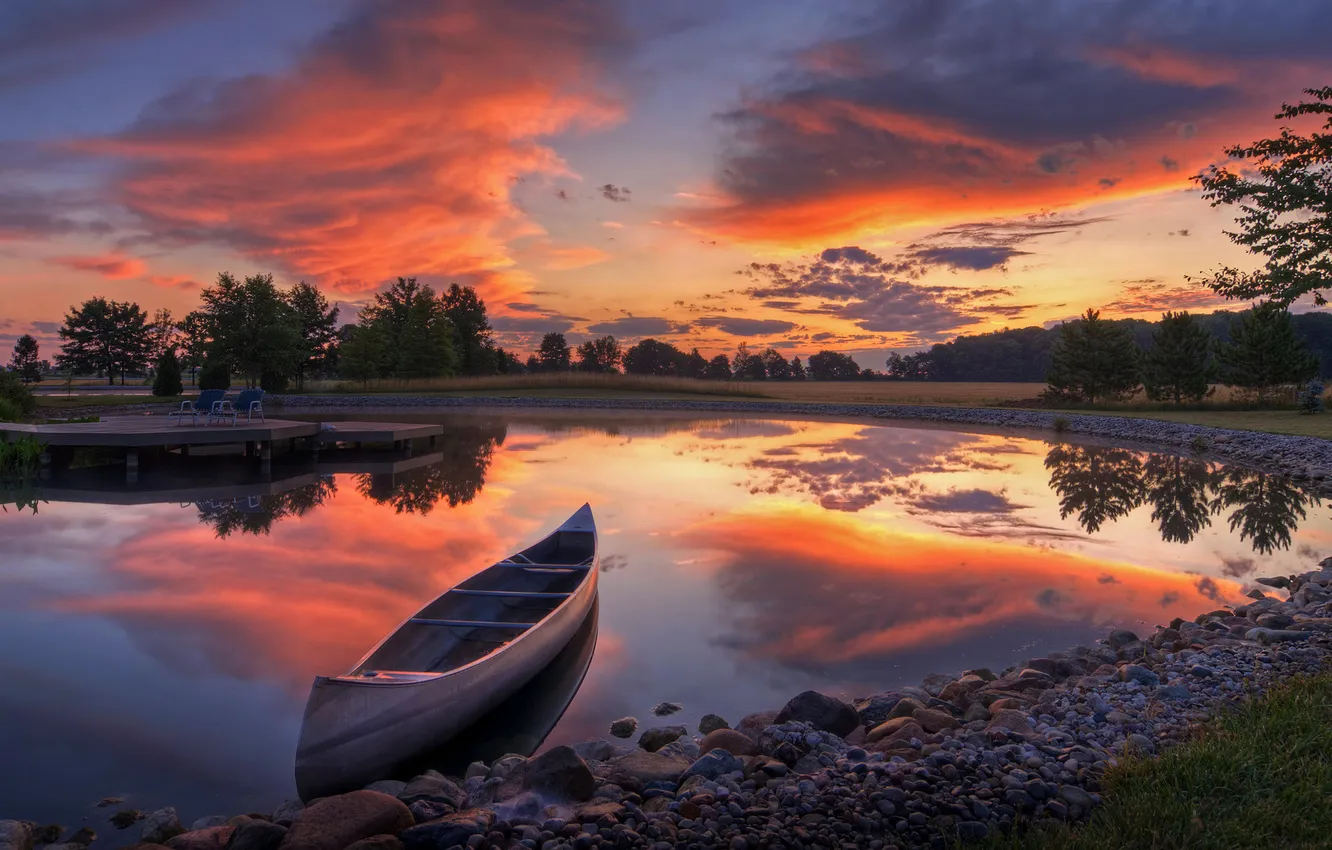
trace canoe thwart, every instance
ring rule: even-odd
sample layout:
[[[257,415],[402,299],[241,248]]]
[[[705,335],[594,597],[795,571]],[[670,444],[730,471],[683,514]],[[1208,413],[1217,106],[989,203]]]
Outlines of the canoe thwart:
[[[448,592],[452,594],[487,597],[521,598],[530,599],[550,599],[555,600],[567,598],[573,594],[569,592],[532,592],[493,590],[477,590],[461,588],[455,588]]]
[[[496,563],[496,566],[519,569],[585,571],[590,568],[591,564],[558,564],[523,562],[518,562],[507,560]]]
[[[532,627],[536,623],[519,623],[496,621],[453,619],[412,618],[408,621],[415,624],[473,628],[490,628],[524,630]]]

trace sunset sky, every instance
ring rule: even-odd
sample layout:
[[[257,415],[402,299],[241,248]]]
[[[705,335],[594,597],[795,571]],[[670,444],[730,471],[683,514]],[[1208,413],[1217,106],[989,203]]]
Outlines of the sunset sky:
[[[969,333],[1058,321],[1094,305],[1117,317],[1224,303],[1185,279],[1224,264],[1253,265],[1223,234],[1231,214],[1208,207],[1188,180],[1229,145],[1273,134],[1279,105],[1332,80],[1332,7],[1319,2],[1200,0],[406,0],[194,0],[7,0],[0,13],[0,355],[28,331],[53,355],[56,329],[69,305],[98,294],[185,313],[220,271],[317,282],[345,306],[344,319],[394,275],[475,285],[487,301],[500,343],[526,353],[546,330],[564,331],[572,342],[609,332],[629,343],[648,335],[713,354],[746,342],[804,356],[823,347],[855,353],[863,365],[882,368],[883,355]]]

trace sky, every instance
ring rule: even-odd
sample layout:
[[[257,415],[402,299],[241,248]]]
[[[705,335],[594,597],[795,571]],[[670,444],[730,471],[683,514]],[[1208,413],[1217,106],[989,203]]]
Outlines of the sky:
[[[396,276],[475,286],[488,305],[499,344],[526,354],[546,331],[563,331],[571,343],[610,333],[629,344],[648,335],[709,354],[771,345],[792,356],[833,348],[880,369],[887,351],[917,349],[960,334],[1058,322],[1094,306],[1115,317],[1227,306],[1196,280],[1221,265],[1257,265],[1225,237],[1232,213],[1209,206],[1190,179],[1233,145],[1273,135],[1279,106],[1332,79],[1332,6],[1311,0],[820,0],[193,0],[7,0],[0,12],[0,356],[25,332],[54,354],[58,324],[71,306],[97,294],[183,315],[219,273],[272,273],[280,284],[314,281],[343,306],[344,321]]]

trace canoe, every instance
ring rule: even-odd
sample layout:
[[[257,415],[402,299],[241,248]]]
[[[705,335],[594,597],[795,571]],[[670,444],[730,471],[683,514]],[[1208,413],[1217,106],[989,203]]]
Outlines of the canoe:
[[[598,566],[596,529],[590,506],[585,504],[551,534],[525,549],[473,575],[431,602],[391,632],[344,676],[316,677],[308,698],[296,755],[296,783],[301,796],[307,799],[357,787],[392,776],[396,768],[445,743],[522,688],[562,651],[586,620],[596,598]]]

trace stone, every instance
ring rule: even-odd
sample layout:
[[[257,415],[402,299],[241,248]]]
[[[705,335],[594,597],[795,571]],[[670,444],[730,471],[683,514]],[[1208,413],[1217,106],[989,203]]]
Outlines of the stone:
[[[694,762],[681,776],[681,782],[693,776],[701,776],[706,779],[714,781],[727,774],[738,772],[743,774],[744,766],[738,757],[723,749],[715,749],[706,753]]]
[[[275,823],[258,819],[236,826],[226,846],[227,850],[277,850],[288,832],[287,828]]]
[[[700,750],[705,754],[717,749],[724,750],[736,756],[752,756],[758,754],[758,748],[754,741],[746,735],[738,731],[727,728],[715,729],[706,735],[700,745]]]
[[[690,737],[685,735],[667,744],[658,750],[659,754],[690,763],[702,754],[699,745]]]
[[[985,822],[979,821],[960,821],[956,826],[958,837],[962,842],[973,843],[983,841],[989,837],[990,831],[988,826]]]
[[[901,699],[900,695],[893,693],[877,695],[866,699],[856,701],[855,705],[860,723],[865,729],[872,729],[889,718],[889,714]]]
[[[656,716],[668,716],[680,711],[684,708],[681,704],[670,702],[662,702],[653,708],[653,714]]]
[[[35,828],[32,833],[33,841],[36,844],[41,844],[52,845],[58,842],[64,831],[64,827],[58,824],[48,824],[43,826]]]
[[[965,712],[964,719],[965,722],[988,721],[991,716],[991,710],[978,701],[970,705]]]
[[[173,850],[221,850],[227,846],[237,827],[224,824],[184,832],[174,836],[165,842],[165,846]]]
[[[615,737],[622,738],[627,738],[631,737],[637,728],[638,723],[635,717],[624,717],[611,723],[609,729],[610,734]]]
[[[406,805],[419,801],[445,802],[457,809],[465,808],[468,794],[450,780],[433,770],[413,778],[397,795],[392,795]]]
[[[523,790],[532,790],[564,800],[579,801],[589,799],[596,788],[596,779],[583,759],[570,746],[556,746],[529,760],[526,764],[523,777]]]
[[[1080,806],[1084,813],[1090,812],[1094,805],[1094,800],[1088,792],[1078,786],[1069,784],[1060,786],[1057,797],[1070,805]]]
[[[70,844],[81,845],[86,848],[92,844],[97,838],[95,831],[85,825],[74,832],[67,840]]]
[[[1155,746],[1151,739],[1141,734],[1134,733],[1129,735],[1127,739],[1127,749],[1131,751],[1137,751],[1151,753],[1155,752]]]
[[[756,712],[746,716],[734,727],[739,731],[753,738],[757,741],[766,727],[775,723],[778,712],[771,710],[770,711]]]
[[[1006,728],[1011,731],[1025,734],[1030,732],[1032,728],[1029,715],[1025,712],[1013,709],[1004,709],[993,712],[986,728]]]
[[[1260,627],[1248,630],[1243,637],[1247,640],[1254,641],[1266,645],[1274,643],[1300,641],[1307,640],[1314,632],[1269,629]]]
[[[274,811],[271,817],[271,821],[285,826],[289,826],[299,819],[305,807],[304,803],[300,800],[288,800],[279,805]]]
[[[399,780],[381,780],[365,786],[365,790],[375,791],[397,797],[403,793],[407,786],[406,782]]]
[[[930,695],[935,697],[939,696],[942,688],[953,681],[953,677],[946,674],[938,673],[930,673],[923,677],[921,681],[921,687]]]
[[[921,709],[914,712],[912,716],[926,732],[932,734],[948,729],[955,728],[961,724],[949,713],[935,709]]]
[[[171,807],[167,807],[155,811],[146,817],[141,832],[141,841],[145,843],[163,844],[170,839],[185,832],[175,809]]]
[[[1134,632],[1121,629],[1110,631],[1105,643],[1113,650],[1118,651],[1122,646],[1130,643],[1139,641],[1139,637]]]
[[[1270,587],[1282,589],[1290,587],[1291,581],[1289,577],[1281,576],[1273,577],[1259,577],[1254,580],[1258,583]]]
[[[1127,682],[1131,681],[1148,686],[1157,686],[1160,682],[1159,676],[1149,668],[1133,664],[1127,664],[1119,669],[1119,680]]]
[[[1258,600],[1267,599],[1268,597],[1259,589],[1255,588],[1245,594],[1247,597]]]
[[[986,680],[974,675],[965,675],[959,679],[946,685],[940,692],[939,697],[949,702],[960,705],[965,705],[972,693],[985,686]]]
[[[883,729],[890,724],[894,724],[892,728],[879,737],[876,741],[869,746],[881,752],[899,745],[908,743],[913,739],[923,739],[927,734],[915,720],[910,718],[895,718],[875,729]]]
[[[125,829],[144,818],[146,814],[136,809],[122,809],[111,815],[109,819],[110,823],[118,829]],[[224,817],[222,821],[224,824],[228,820]],[[208,824],[208,826],[214,826],[220,824]]]
[[[911,717],[897,717],[885,721],[874,728],[867,735],[866,742],[872,744],[896,733],[900,729],[909,724],[920,725]]]
[[[925,705],[916,699],[909,697],[902,697],[888,715],[888,719],[893,719],[901,717],[909,717],[913,715],[915,711],[924,709]]]
[[[1158,686],[1155,691],[1156,699],[1173,700],[1179,700],[1188,699],[1192,696],[1187,687],[1177,684]]]
[[[398,835],[405,850],[448,850],[458,845],[471,846],[468,841],[474,836],[484,836],[495,823],[495,813],[484,809],[468,809],[430,822],[403,830]]]
[[[33,845],[35,824],[27,821],[9,820],[0,820],[0,850],[32,850]]]
[[[414,820],[406,804],[400,799],[374,791],[360,790],[323,798],[306,808],[288,831],[281,845],[282,850],[342,850],[354,842],[380,834],[396,834],[413,826]]]
[[[662,755],[641,750],[631,753],[608,762],[604,780],[634,791],[641,791],[645,785],[654,782],[676,783],[685,770],[690,766],[688,762]]]
[[[190,827],[190,831],[194,831],[213,827],[226,825],[230,819],[224,815],[210,815],[198,819],[193,822]]]
[[[1254,619],[1257,626],[1276,630],[1281,630],[1286,629],[1295,622],[1292,616],[1279,612],[1270,612],[1261,614]]]
[[[790,721],[799,721],[808,723],[817,730],[829,732],[840,737],[847,735],[860,724],[859,716],[854,707],[844,702],[812,690],[808,690],[791,699],[777,715],[776,720],[778,724]]]
[[[645,730],[640,737],[638,743],[641,748],[649,752],[655,752],[670,743],[685,735],[688,731],[684,725],[672,725],[674,726],[656,727]]]
[[[714,714],[705,714],[700,720],[697,727],[700,734],[705,736],[715,731],[723,729],[729,729],[729,725],[725,719],[718,715]]]
[[[348,846],[345,850],[404,850],[403,842],[396,835],[382,834],[359,840]]]
[[[572,745],[573,750],[585,761],[605,761],[622,753],[624,748],[604,739],[592,739]]]

